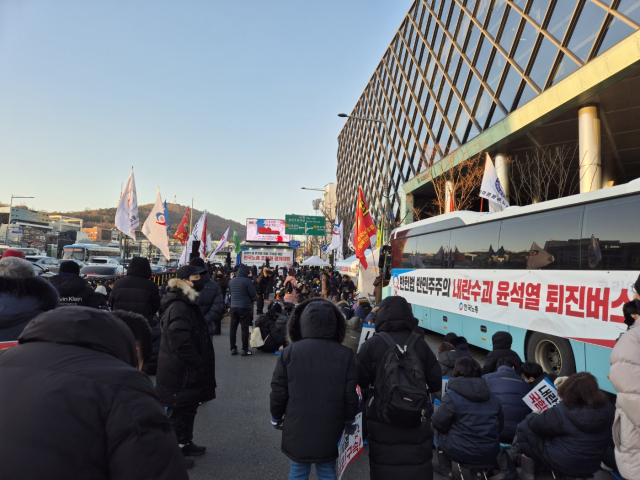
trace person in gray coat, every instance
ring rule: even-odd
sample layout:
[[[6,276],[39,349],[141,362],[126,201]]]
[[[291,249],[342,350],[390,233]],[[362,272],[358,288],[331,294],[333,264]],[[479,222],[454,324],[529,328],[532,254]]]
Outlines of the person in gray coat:
[[[230,347],[232,356],[238,354],[236,340],[238,326],[241,325],[242,352],[241,356],[247,356],[253,354],[249,348],[249,328],[253,319],[253,301],[256,297],[256,290],[249,276],[249,271],[247,267],[241,264],[238,269],[238,273],[229,283],[229,289],[231,297],[231,305],[230,312],[231,316],[230,337]]]

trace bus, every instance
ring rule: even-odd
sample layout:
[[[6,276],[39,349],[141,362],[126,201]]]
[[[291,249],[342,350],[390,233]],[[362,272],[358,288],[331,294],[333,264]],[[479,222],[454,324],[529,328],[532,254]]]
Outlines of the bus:
[[[623,185],[520,207],[514,205],[501,212],[489,213],[458,211],[423,220],[397,228],[392,233],[382,261],[390,282],[383,294],[403,296],[412,306],[414,314],[423,328],[443,334],[453,332],[466,338],[469,343],[491,351],[491,337],[498,331],[508,331],[513,337],[513,349],[525,360],[538,362],[546,372],[567,376],[577,371],[588,371],[596,376],[602,389],[615,393],[609,378],[609,359],[612,349],[620,335],[627,330],[621,307],[634,299],[633,285],[640,272],[640,223],[637,218],[640,207],[640,179]]]
[[[109,257],[120,258],[121,253],[119,248],[103,246],[96,244],[73,244],[64,246],[63,259],[75,259],[87,263],[91,257]]]

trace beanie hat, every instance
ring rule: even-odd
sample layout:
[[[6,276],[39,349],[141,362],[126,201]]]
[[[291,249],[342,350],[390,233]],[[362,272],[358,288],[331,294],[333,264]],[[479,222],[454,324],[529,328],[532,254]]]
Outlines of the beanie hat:
[[[80,267],[79,266],[76,262],[72,261],[65,261],[63,262],[62,262],[59,268],[59,272],[62,273],[67,273],[72,274],[79,275],[80,271]]]
[[[15,257],[23,259],[25,259],[25,256],[23,252],[19,250],[11,249],[7,249],[3,254],[1,258]]]
[[[195,266],[198,267],[203,267],[204,269],[205,265],[204,260],[200,257],[194,257],[189,261],[189,265]]]

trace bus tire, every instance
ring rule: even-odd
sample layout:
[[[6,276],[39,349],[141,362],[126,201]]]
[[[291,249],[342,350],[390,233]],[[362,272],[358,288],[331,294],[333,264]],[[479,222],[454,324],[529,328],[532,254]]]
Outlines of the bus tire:
[[[537,332],[533,332],[528,339],[526,350],[526,360],[540,364],[545,372],[550,373],[560,376],[568,376],[576,372],[575,360],[572,348],[570,342],[566,339],[555,336]]]

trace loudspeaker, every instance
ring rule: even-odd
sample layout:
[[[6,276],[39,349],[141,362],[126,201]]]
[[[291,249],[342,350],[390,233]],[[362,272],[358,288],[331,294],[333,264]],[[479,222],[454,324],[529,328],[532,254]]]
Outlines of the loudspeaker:
[[[199,248],[201,243],[200,241],[193,241],[190,253],[189,260],[200,256],[199,252]]]

